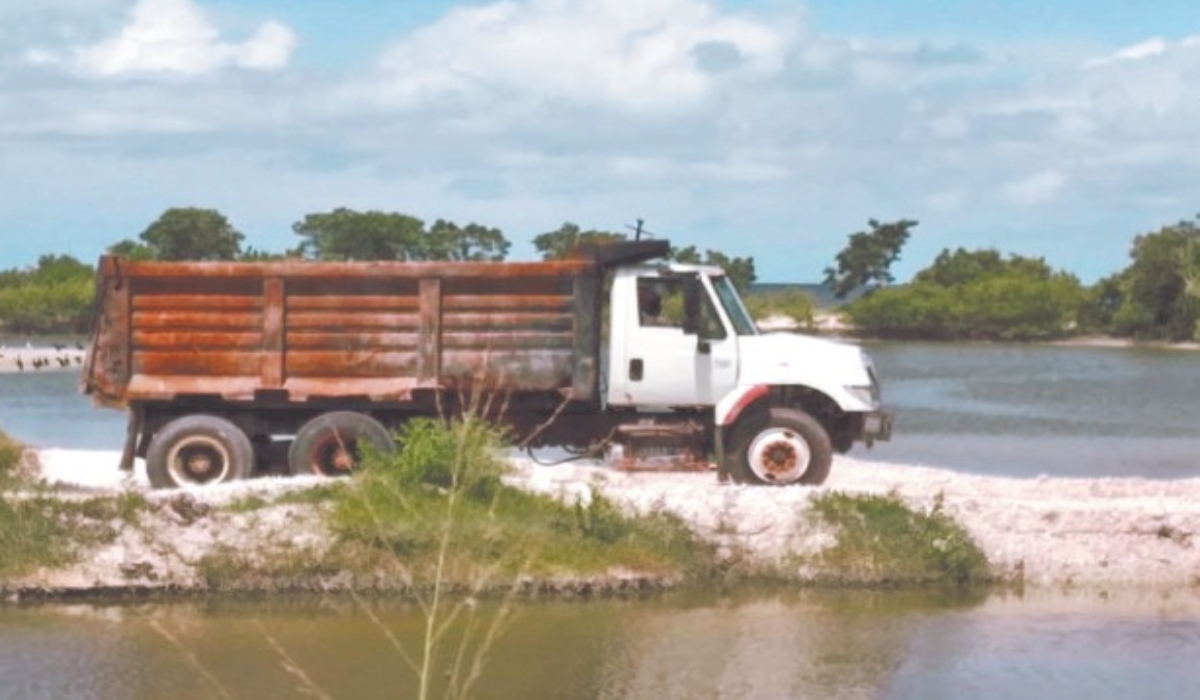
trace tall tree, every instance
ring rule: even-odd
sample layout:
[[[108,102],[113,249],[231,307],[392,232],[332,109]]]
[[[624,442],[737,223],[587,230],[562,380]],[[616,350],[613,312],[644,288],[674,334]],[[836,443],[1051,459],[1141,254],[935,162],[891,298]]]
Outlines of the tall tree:
[[[871,230],[850,234],[847,246],[835,257],[836,267],[826,268],[824,283],[840,300],[857,290],[866,286],[870,291],[895,281],[889,269],[898,258],[901,250],[911,234],[910,229],[918,225],[918,221],[905,219],[889,223],[881,223],[871,218],[868,223]]]
[[[449,221],[439,219],[430,227],[426,244],[426,259],[438,260],[501,261],[505,259],[511,245],[500,229],[487,227],[474,223],[461,227]]]
[[[374,211],[360,212],[345,208],[339,208],[330,212],[309,214],[292,226],[294,232],[304,239],[298,248],[301,255],[321,260],[426,260],[424,224],[420,219],[400,213]]]
[[[239,257],[244,236],[231,225],[224,215],[213,209],[187,208],[169,208],[140,234],[141,243],[126,240],[111,246],[110,251],[131,254],[135,257],[162,260],[233,260]]]
[[[1200,337],[1200,228],[1196,222],[1184,220],[1176,224],[1162,227],[1158,232],[1140,235],[1135,238],[1131,252],[1132,264],[1121,273],[1121,305],[1113,316],[1113,329],[1117,334],[1145,338],[1179,341]]]
[[[584,231],[576,224],[569,222],[565,222],[557,230],[540,234],[533,239],[534,248],[542,255],[543,260],[565,259],[577,254],[582,247],[588,245],[602,245],[626,240],[626,235],[619,233],[592,230]]]

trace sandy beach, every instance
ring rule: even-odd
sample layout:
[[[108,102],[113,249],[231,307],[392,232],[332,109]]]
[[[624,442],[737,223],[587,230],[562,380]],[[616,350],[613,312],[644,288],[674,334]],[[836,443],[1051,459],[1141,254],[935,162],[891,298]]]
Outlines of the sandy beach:
[[[813,526],[804,514],[814,494],[831,491],[898,495],[912,507],[928,510],[939,498],[945,511],[965,526],[988,556],[998,574],[1029,589],[1107,591],[1196,591],[1200,582],[1200,480],[1009,478],[975,476],[939,469],[838,458],[826,486],[773,488],[718,484],[713,473],[623,473],[592,462],[540,467],[525,459],[514,459],[510,484],[571,501],[589,499],[592,487],[630,511],[666,511],[682,517],[697,533],[730,552],[785,566],[793,555],[815,554],[832,543],[833,534]],[[132,586],[192,588],[201,585],[193,563],[220,545],[252,549],[265,541],[299,550],[332,546],[332,537],[294,503],[242,514],[209,509],[206,518],[181,517],[178,506],[160,508],[139,529],[126,528],[116,541],[71,569],[36,574],[23,584],[33,588],[60,591]],[[254,493],[266,495],[322,482],[315,478],[262,478],[186,492],[150,490],[140,462],[132,475],[117,471],[118,452],[48,449],[39,453],[43,478],[66,494],[86,495],[136,490],[155,502],[215,505]],[[315,525],[299,530],[291,526],[299,518]]]

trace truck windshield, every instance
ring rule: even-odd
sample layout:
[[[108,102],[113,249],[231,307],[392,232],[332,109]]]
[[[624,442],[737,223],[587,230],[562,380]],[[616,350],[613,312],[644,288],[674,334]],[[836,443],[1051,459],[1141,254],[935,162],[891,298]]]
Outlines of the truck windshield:
[[[721,276],[711,278],[711,281],[723,308],[731,322],[737,335],[757,335],[757,327],[742,303],[735,289],[727,277]]]

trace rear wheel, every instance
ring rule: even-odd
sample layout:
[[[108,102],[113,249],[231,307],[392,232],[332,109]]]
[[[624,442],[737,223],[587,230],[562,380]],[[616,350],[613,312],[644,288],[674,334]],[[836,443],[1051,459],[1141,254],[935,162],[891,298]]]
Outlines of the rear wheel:
[[[345,411],[338,411],[320,415],[304,424],[297,433],[288,453],[288,465],[291,473],[297,475],[314,475],[337,476],[350,474],[360,464],[364,445],[369,445],[378,452],[385,453],[394,450],[394,440],[386,428],[372,417],[361,413]]]
[[[243,479],[249,476],[255,463],[254,449],[248,436],[239,428],[228,420],[213,415],[197,414],[182,417],[171,421],[155,434],[151,441],[146,454],[147,477],[154,488],[173,488],[185,486],[199,486]]]
[[[777,485],[820,485],[828,478],[832,461],[832,446],[828,433],[816,419],[802,411],[785,408],[772,408],[767,411],[748,416],[734,429],[731,441],[732,472],[735,479],[742,483]]]

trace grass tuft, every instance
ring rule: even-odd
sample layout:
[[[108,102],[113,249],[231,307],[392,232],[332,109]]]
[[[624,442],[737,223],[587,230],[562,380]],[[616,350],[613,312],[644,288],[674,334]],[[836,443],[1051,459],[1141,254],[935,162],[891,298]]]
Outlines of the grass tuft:
[[[837,543],[823,552],[817,562],[826,575],[842,582],[880,585],[947,584],[964,587],[985,583],[990,580],[989,565],[985,555],[967,532],[955,521],[943,512],[940,494],[929,513],[913,511],[895,495],[854,495],[832,492],[813,498],[811,516],[837,531]]]
[[[345,542],[365,546],[385,557],[400,557],[418,580],[432,574],[446,529],[446,502],[457,494],[452,525],[454,546],[448,549],[452,579],[471,578],[470,571],[482,569],[509,574],[598,574],[615,568],[632,569],[654,574],[673,574],[701,568],[709,561],[708,550],[677,518],[664,515],[628,517],[612,503],[595,494],[586,505],[569,504],[504,485],[501,479],[508,467],[503,457],[504,433],[484,421],[469,416],[448,421],[414,419],[397,435],[401,449],[394,454],[368,456],[364,470],[356,475],[353,486],[334,500],[332,527]]]

